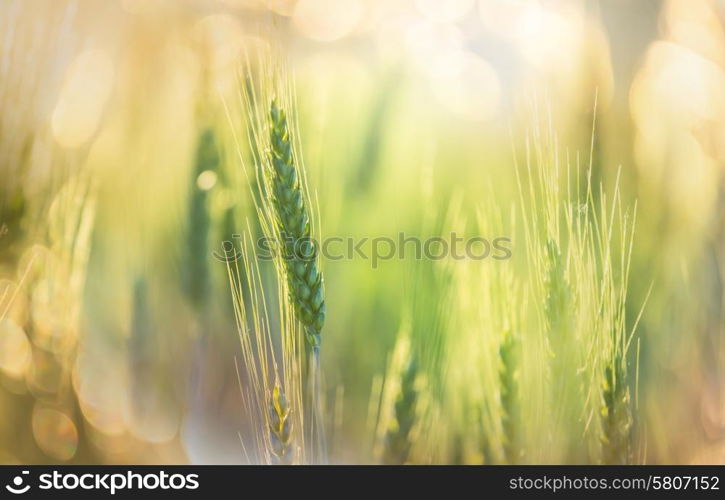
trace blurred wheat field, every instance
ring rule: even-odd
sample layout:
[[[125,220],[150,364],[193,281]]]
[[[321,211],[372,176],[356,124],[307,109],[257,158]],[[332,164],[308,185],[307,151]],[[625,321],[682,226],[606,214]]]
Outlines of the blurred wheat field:
[[[384,463],[388,464],[641,463],[725,463],[725,91],[725,4],[716,0],[574,1],[518,0],[118,0],[2,0],[0,15],[0,463]],[[415,257],[416,242],[452,236],[498,242],[487,258]],[[372,239],[401,243],[407,255],[372,258]],[[313,260],[294,257],[282,241],[312,237]],[[283,245],[271,261],[258,247],[259,237]],[[337,259],[323,250],[346,251],[350,240],[366,251]]]

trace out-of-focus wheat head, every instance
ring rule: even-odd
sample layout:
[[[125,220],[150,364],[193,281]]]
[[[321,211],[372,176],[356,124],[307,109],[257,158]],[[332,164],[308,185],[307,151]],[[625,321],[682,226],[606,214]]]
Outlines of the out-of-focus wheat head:
[[[555,134],[545,127],[534,134],[526,153],[526,166],[517,170],[520,179],[521,207],[525,246],[530,278],[529,291],[538,321],[536,329],[542,333],[543,352],[547,354],[539,367],[541,380],[545,381],[541,387],[551,405],[540,446],[556,456],[555,461],[586,462],[599,455],[599,447],[602,376],[615,368],[620,374],[621,390],[635,382],[626,367],[636,361],[629,350],[633,333],[627,329],[626,310],[636,208],[627,208],[622,202],[618,175],[612,186],[593,185],[591,159],[588,165],[573,164],[567,156],[563,166]]]
[[[28,403],[26,421],[31,427],[23,431],[16,428],[13,438],[22,442],[24,432],[31,433],[40,450],[52,460],[65,461],[73,459],[80,444],[82,424],[72,382],[81,325],[81,311],[95,210],[95,199],[93,183],[83,172],[71,174],[61,186],[48,208],[43,241],[47,244],[29,246],[18,263],[19,282],[6,282],[5,290],[12,290],[13,303],[8,303],[6,309],[7,315],[2,319],[3,359],[2,368],[5,376],[10,378],[10,387]],[[24,460],[42,460],[32,457],[32,450],[24,448],[20,452],[28,454]],[[25,412],[23,405],[15,407],[15,411]]]
[[[447,344],[446,394],[455,396],[448,397],[445,404],[446,420],[450,422],[449,444],[452,461],[456,463],[479,464],[503,463],[508,460],[505,449],[514,440],[507,433],[512,431],[516,418],[511,412],[515,396],[500,385],[501,377],[518,377],[519,367],[505,363],[501,356],[501,346],[506,334],[518,324],[516,316],[520,311],[518,295],[520,291],[513,279],[511,264],[504,261],[466,259],[455,262],[451,267],[454,272],[453,287],[454,299],[452,303]],[[474,233],[489,238],[500,233],[509,223],[504,223],[502,215],[504,211],[493,202],[493,190],[488,190],[489,195],[477,207],[477,216],[473,222]],[[463,226],[456,229],[463,234]]]

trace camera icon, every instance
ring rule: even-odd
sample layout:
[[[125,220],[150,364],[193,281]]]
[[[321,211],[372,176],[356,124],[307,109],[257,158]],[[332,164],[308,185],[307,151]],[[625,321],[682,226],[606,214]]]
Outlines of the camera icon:
[[[6,485],[6,489],[10,492],[14,494],[24,494],[30,489],[30,485],[23,486],[24,478],[23,476],[29,474],[29,471],[25,470],[21,472],[21,475],[15,476],[12,481],[12,485]]]

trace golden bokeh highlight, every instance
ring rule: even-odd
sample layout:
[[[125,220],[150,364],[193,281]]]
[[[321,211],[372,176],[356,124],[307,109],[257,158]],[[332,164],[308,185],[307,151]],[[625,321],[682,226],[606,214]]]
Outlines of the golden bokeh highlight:
[[[198,188],[203,191],[208,191],[212,189],[216,185],[217,181],[217,175],[214,171],[207,170],[200,173],[197,179],[196,183]]]
[[[426,17],[434,21],[441,22],[455,22],[463,19],[468,15],[475,5],[475,0],[415,0],[415,5],[418,11]]]
[[[27,297],[22,288],[14,280],[4,279],[0,281],[0,317],[4,316],[12,320],[19,325],[24,325],[28,317],[28,302]]]
[[[30,343],[24,330],[11,319],[5,318],[0,320],[0,370],[7,376],[18,379],[23,377],[27,370],[31,362],[32,356]]]
[[[194,38],[201,48],[204,55],[203,66],[208,72],[206,76],[215,91],[225,93],[230,91],[236,83],[236,75],[239,62],[243,57],[243,49],[245,45],[245,35],[239,21],[232,16],[220,14],[215,14],[204,17],[193,26],[193,34]]]
[[[328,42],[340,39],[352,33],[363,16],[365,7],[361,0],[298,0],[293,15],[293,23],[302,34],[314,40]]]
[[[92,359],[85,351],[80,354],[75,363],[72,375],[72,384],[78,398],[78,402],[82,413],[87,422],[95,428],[99,433],[112,436],[118,436],[126,433],[129,414],[127,395],[128,391],[125,378],[127,372],[120,367],[117,362],[113,361],[104,362],[99,359]]]
[[[62,387],[63,381],[62,375],[66,369],[53,353],[45,349],[36,346],[33,350],[33,362],[27,374],[27,385],[31,392],[38,398],[42,399],[47,398],[51,399],[58,394]]]
[[[46,408],[41,405],[36,405],[33,411],[32,420],[33,435],[36,442],[43,452],[53,459],[61,461],[67,461],[73,458],[76,453],[78,446],[78,431],[72,419],[64,412],[50,408]]]
[[[77,56],[70,66],[57,103],[52,115],[52,127],[55,138],[60,145],[67,148],[76,148],[88,141],[98,128],[104,109],[113,89],[114,69],[111,59],[107,53],[99,49],[88,49]]]
[[[448,71],[444,72],[433,80],[433,88],[436,95],[444,107],[459,116],[472,121],[486,121],[495,118],[501,98],[501,86],[496,72],[491,65],[482,58],[474,53],[467,51],[451,51],[446,58],[449,66]]]
[[[712,211],[719,195],[717,178],[721,170],[720,163],[725,155],[725,91],[725,35],[722,25],[717,23],[714,12],[707,2],[686,2],[670,0],[661,14],[665,29],[663,38],[650,44],[641,67],[631,86],[629,100],[632,118],[636,126],[635,151],[638,167],[644,174],[648,196],[661,189],[677,190],[678,196],[666,196],[663,201],[675,210],[679,228],[687,234],[703,231],[709,221],[700,215]]]

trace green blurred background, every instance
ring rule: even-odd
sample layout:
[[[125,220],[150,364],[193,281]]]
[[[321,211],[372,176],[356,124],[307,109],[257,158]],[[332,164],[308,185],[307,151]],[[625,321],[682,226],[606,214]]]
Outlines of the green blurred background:
[[[240,352],[225,265],[211,256],[255,219],[239,156],[249,158],[238,86],[243,53],[273,44],[284,54],[295,77],[303,157],[320,215],[323,236],[368,237],[419,233],[427,217],[444,217],[453,203],[473,219],[480,201],[493,197],[504,214],[517,194],[514,164],[524,160],[526,140],[542,122],[556,132],[561,156],[587,165],[591,149],[593,178],[611,186],[620,165],[624,200],[639,207],[628,303],[628,322],[635,318],[652,287],[641,324],[637,396],[643,454],[647,462],[725,462],[724,334],[725,232],[725,2],[713,0],[479,0],[147,0],[99,1],[1,0],[0,15],[0,315],[0,462],[8,463],[244,463],[238,434],[246,425],[235,364]],[[409,266],[395,259],[372,269],[369,260],[322,261],[328,294],[323,366],[328,407],[334,407],[332,462],[371,462],[368,412],[375,379],[384,373],[410,298]]]

